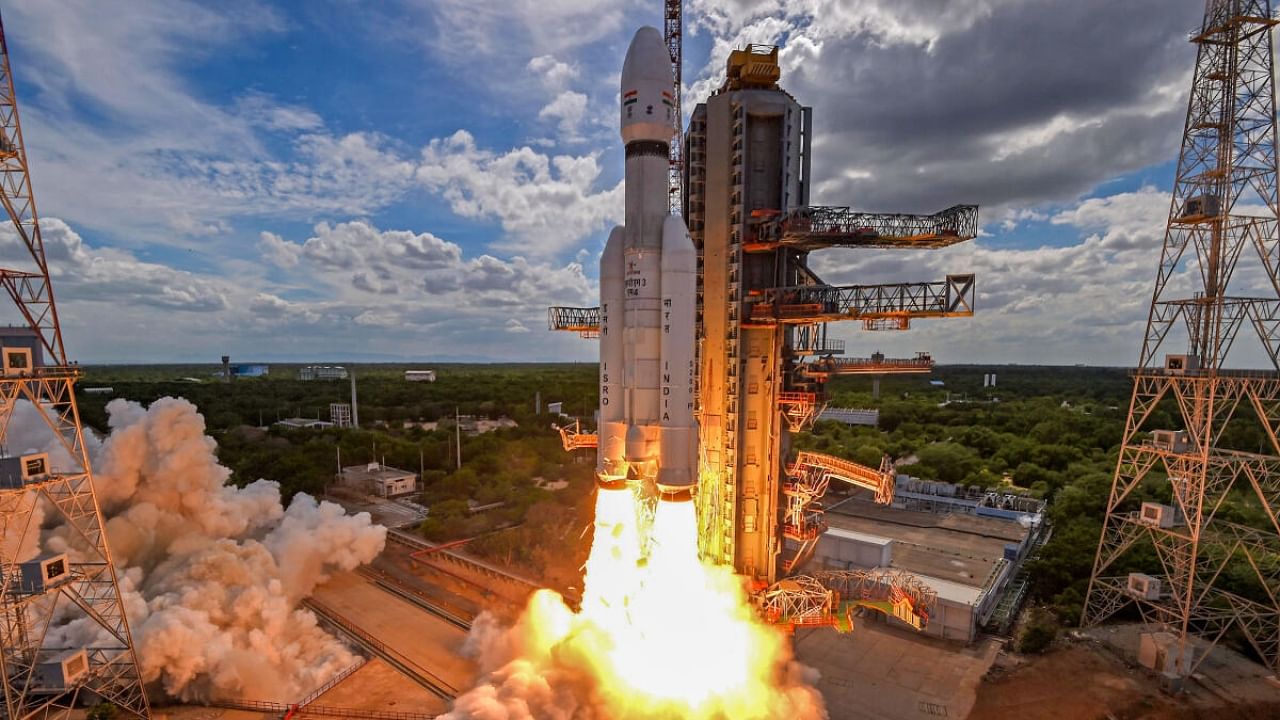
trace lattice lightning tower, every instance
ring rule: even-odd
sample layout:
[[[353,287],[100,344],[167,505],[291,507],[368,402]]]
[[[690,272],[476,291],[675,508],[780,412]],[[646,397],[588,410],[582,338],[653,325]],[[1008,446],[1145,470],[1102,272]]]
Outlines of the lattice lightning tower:
[[[1280,669],[1280,423],[1280,241],[1278,230],[1276,116],[1271,29],[1276,23],[1269,0],[1208,0],[1202,25],[1190,37],[1199,49],[1166,232],[1129,412],[1085,606],[1083,625],[1096,625],[1133,603],[1145,622],[1170,632],[1176,640],[1160,669],[1178,678],[1189,675],[1213,646],[1234,626],[1272,670]],[[1230,370],[1225,361],[1241,328],[1259,339],[1267,370]]]
[[[102,699],[139,718],[150,716],[96,497],[74,395],[79,368],[66,360],[27,164],[3,28],[0,21],[0,200],[28,254],[18,267],[0,268],[0,279],[25,326],[0,328],[0,445],[5,451],[0,459],[0,679],[4,694],[3,720],[64,717],[83,699]],[[48,426],[54,447],[48,452],[10,456],[26,448],[10,446],[10,424],[16,408],[24,401],[35,409],[28,420]],[[40,533],[54,519],[61,521],[62,541],[56,549],[40,547]]]

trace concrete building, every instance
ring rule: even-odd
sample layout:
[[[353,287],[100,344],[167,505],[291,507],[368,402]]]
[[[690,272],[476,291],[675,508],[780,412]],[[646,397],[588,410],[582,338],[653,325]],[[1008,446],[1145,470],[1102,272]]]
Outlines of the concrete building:
[[[298,372],[298,379],[303,381],[324,380],[344,380],[348,378],[348,372],[345,367],[339,366],[326,366],[312,365],[300,368]]]
[[[829,569],[894,568],[910,572],[936,591],[939,599],[924,632],[944,639],[968,642],[976,638],[980,626],[987,624],[1039,537],[1038,513],[1034,522],[953,512],[942,513],[886,508],[856,498],[837,503],[825,513],[829,528],[819,541],[811,567]],[[898,622],[874,613],[872,621]]]
[[[1040,522],[1046,503],[1036,498],[1004,489],[992,489],[919,479],[905,475],[897,475],[893,507],[941,513],[957,512],[1023,523],[1036,524]]]
[[[436,382],[436,374],[434,370],[405,370],[405,380],[412,382]]]
[[[364,465],[342,467],[341,481],[344,485],[358,489],[369,494],[385,498],[412,494],[417,489],[417,474],[375,462]]]
[[[352,427],[352,405],[345,403],[333,403],[329,405],[330,418],[333,426],[339,428],[348,428]]]

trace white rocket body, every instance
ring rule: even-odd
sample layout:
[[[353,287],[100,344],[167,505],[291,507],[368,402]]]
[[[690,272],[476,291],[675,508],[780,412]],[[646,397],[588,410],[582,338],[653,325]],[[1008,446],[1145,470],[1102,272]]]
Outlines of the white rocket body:
[[[694,420],[694,347],[696,272],[696,253],[682,219],[669,213],[668,184],[669,149],[674,133],[671,62],[660,31],[646,26],[637,32],[627,52],[622,75],[621,98],[621,133],[626,147],[624,225],[612,231],[601,260],[600,415],[598,476],[603,487],[620,487],[627,479],[654,480],[661,499],[688,500],[696,480],[695,463],[697,435]]]

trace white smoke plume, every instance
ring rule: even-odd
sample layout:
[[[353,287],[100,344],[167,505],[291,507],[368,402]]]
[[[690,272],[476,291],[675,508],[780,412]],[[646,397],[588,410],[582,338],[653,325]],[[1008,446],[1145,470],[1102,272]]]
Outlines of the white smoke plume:
[[[204,421],[194,405],[184,399],[162,398],[148,407],[118,399],[108,405],[111,433],[101,445],[90,441],[97,491],[144,680],[173,698],[186,701],[229,699],[296,700],[356,660],[350,649],[318,627],[315,616],[297,604],[334,571],[349,570],[373,559],[384,547],[387,529],[372,523],[369,514],[347,515],[341,507],[299,493],[285,509],[277,483],[261,479],[241,489],[229,484],[230,471],[217,462],[214,440],[206,435]],[[42,539],[44,550],[75,552],[64,528],[52,528]],[[63,642],[86,634],[87,623],[72,623],[60,628]],[[26,408],[33,421],[40,425],[33,408]],[[27,425],[16,417],[13,426]]]

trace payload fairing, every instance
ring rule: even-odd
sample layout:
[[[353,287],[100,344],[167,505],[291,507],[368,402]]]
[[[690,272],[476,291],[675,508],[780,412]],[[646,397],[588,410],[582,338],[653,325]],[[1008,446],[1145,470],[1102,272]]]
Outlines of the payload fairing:
[[[668,183],[669,149],[675,130],[672,65],[661,32],[648,26],[637,31],[628,50],[622,72],[620,102],[621,133],[625,146],[625,224],[612,230],[600,261],[600,427],[597,475],[602,488],[621,488],[631,481],[654,482],[661,501],[690,501],[696,478],[697,433],[694,416],[696,252],[682,219],[669,213]]]

